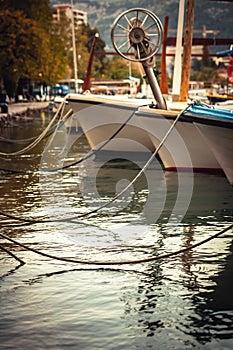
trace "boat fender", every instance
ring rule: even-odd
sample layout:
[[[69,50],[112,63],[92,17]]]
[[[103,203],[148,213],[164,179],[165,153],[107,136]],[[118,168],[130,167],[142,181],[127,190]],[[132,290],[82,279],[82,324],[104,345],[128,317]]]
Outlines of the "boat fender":
[[[233,78],[232,74],[233,66],[233,57],[232,57],[229,62],[228,69],[228,79],[229,83],[233,85]]]

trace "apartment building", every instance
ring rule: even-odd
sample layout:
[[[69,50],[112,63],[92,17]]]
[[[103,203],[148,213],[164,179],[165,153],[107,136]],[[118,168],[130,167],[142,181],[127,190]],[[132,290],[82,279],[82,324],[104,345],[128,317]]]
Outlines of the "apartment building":
[[[70,19],[72,18],[72,12],[73,14],[75,28],[76,27],[80,26],[78,25],[85,23],[83,24],[87,25],[87,12],[75,9],[75,8],[68,4],[56,4],[52,6],[54,10],[53,17],[55,21],[59,21],[61,17],[61,15],[64,15],[64,13],[66,17]]]

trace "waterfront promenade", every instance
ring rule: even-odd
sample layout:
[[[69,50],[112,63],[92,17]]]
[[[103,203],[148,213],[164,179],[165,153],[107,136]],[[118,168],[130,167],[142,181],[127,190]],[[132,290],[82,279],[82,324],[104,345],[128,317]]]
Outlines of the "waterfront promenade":
[[[32,111],[43,109],[48,107],[49,103],[49,101],[40,101],[36,102],[24,102],[12,103],[8,104],[8,112],[6,113],[1,113],[0,111],[0,124],[1,126],[6,125],[14,118],[19,117],[24,117],[31,114]]]
[[[24,113],[28,110],[33,110],[46,108],[49,104],[49,101],[44,101],[40,102],[40,101],[38,102],[24,102],[12,103],[8,104],[8,113],[0,113],[0,117],[1,116],[8,114],[11,115],[15,115]]]

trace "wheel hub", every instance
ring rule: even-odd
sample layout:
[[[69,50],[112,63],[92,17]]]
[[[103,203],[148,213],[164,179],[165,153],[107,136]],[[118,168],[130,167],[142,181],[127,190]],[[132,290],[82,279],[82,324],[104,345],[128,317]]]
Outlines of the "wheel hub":
[[[145,38],[145,34],[142,28],[138,27],[136,27],[132,29],[129,34],[129,38],[132,43],[133,44],[137,44],[142,43]]]

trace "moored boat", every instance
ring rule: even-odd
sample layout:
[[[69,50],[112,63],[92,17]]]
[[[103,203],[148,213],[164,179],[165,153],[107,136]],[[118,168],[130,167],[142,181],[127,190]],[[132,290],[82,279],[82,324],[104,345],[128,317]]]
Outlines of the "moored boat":
[[[154,56],[161,46],[162,29],[161,24],[157,17],[149,11],[144,9],[134,9],[126,11],[117,18],[113,25],[111,35],[114,48],[123,58],[142,63],[144,70],[153,93],[155,102],[152,104],[139,99],[135,101],[131,99],[108,96],[99,96],[88,94],[73,94],[68,96],[67,100],[71,107],[88,140],[92,150],[119,153],[130,153],[136,156],[142,153],[153,152],[161,142],[178,115],[182,110],[188,108],[187,104],[178,107],[173,104],[169,110],[160,90],[154,68]],[[212,150],[206,140],[190,120],[180,118],[164,142],[158,153],[163,166],[167,170],[184,170],[212,172],[221,171],[221,167]]]
[[[153,108],[154,105],[142,100],[121,100],[110,97],[87,95],[74,95],[69,96],[67,100],[74,112],[79,124],[86,136],[91,148],[95,151],[101,148],[102,154],[111,152],[116,156],[131,153],[131,156],[138,157],[149,152],[154,152],[179,113],[182,109],[183,105],[179,105],[173,109],[167,110]],[[196,128],[194,124],[189,121],[180,120],[164,143],[158,153],[160,159],[165,170],[172,171],[185,171],[189,170],[207,172],[221,172],[221,167],[209,147],[205,140]]]
[[[134,114],[137,109],[144,104],[148,104],[148,100],[119,98],[108,96],[100,96],[89,94],[80,95],[74,94],[68,96],[67,100],[70,106],[74,111],[76,119],[84,132],[91,147],[95,151],[101,148],[102,153],[112,152],[116,154],[120,152],[123,153],[131,153],[140,154],[154,151],[154,146],[147,133],[141,126]],[[104,147],[101,146],[105,143]]]
[[[209,146],[208,145],[193,123],[188,120],[185,120],[181,117],[178,121],[165,141],[159,151],[159,156],[163,164],[165,170],[170,171],[189,171],[211,173],[221,172],[221,167]],[[152,110],[145,108],[136,113],[141,124],[147,132],[152,141],[155,148],[157,148],[167,131],[174,122],[178,114],[177,110],[172,109],[170,110]]]
[[[194,123],[200,132],[212,151],[222,168],[229,182],[233,185],[233,111],[228,109],[218,108],[213,107],[206,105],[194,103],[186,110],[183,116],[185,119],[190,121]]]

